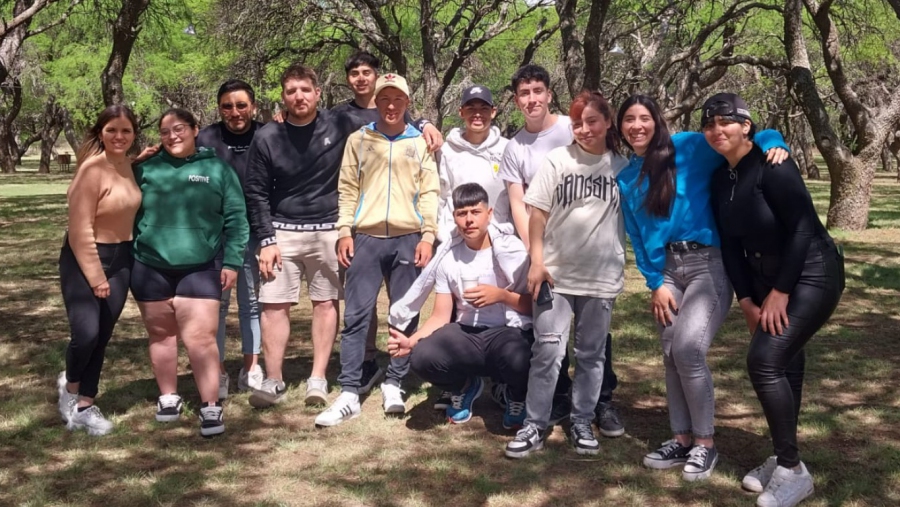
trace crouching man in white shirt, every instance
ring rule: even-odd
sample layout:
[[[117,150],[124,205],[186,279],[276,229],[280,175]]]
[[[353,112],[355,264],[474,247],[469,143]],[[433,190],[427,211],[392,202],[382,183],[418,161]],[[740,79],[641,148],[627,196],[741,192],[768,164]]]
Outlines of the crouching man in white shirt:
[[[513,233],[512,229],[491,224],[492,212],[485,189],[476,183],[467,183],[457,187],[452,194],[456,232],[451,241],[442,244],[435,256],[406,295],[391,308],[388,349],[393,358],[410,355],[410,368],[422,379],[452,393],[451,403],[445,411],[451,423],[465,423],[471,419],[473,402],[480,396],[484,386],[481,376],[491,376],[508,385],[508,401],[502,424],[507,429],[520,428],[525,418],[525,399],[530,361],[531,296],[527,291],[528,256],[523,244]],[[420,310],[433,285],[436,293],[433,312],[428,320],[416,333],[408,337],[398,330]],[[450,322],[454,300],[457,308],[457,322]]]

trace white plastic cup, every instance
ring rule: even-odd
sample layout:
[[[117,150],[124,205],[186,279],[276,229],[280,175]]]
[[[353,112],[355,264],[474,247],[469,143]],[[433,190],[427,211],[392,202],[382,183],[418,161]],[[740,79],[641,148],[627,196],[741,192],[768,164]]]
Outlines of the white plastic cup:
[[[461,277],[462,281],[462,288],[464,292],[470,289],[476,288],[479,284],[479,277],[472,275],[465,275]]]

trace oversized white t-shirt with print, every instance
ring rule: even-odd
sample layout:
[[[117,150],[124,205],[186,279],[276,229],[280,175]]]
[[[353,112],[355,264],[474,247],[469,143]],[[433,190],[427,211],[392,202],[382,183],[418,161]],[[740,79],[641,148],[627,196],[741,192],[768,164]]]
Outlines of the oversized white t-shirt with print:
[[[477,276],[480,284],[504,288],[510,285],[502,271],[494,262],[493,253],[491,247],[476,251],[472,250],[462,241],[452,247],[448,253],[443,257],[435,272],[435,283],[434,287],[437,294],[452,294],[456,302],[457,314],[457,322],[464,325],[480,327],[494,327],[506,325],[506,306],[500,302],[480,308],[476,308],[463,299],[462,279],[463,275]]]
[[[556,123],[549,128],[538,133],[532,133],[523,128],[508,142],[504,151],[499,170],[499,177],[506,182],[522,184],[527,187],[551,150],[572,144],[574,139],[571,120],[568,116],[558,115]]]
[[[552,150],[533,179],[525,195],[524,203],[549,213],[543,239],[544,263],[554,281],[554,291],[565,294],[607,298],[613,298],[622,292],[624,284],[624,222],[616,176],[627,164],[626,158],[608,152],[603,155],[589,154],[576,144]]]

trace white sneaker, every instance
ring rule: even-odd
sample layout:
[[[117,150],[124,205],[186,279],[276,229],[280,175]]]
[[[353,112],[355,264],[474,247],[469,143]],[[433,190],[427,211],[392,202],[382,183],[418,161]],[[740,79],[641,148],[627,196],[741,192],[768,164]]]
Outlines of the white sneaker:
[[[114,427],[112,423],[104,417],[97,406],[92,405],[82,411],[74,410],[71,415],[67,425],[68,430],[72,431],[83,428],[87,430],[88,434],[94,436],[100,436],[108,434]]]
[[[758,497],[756,503],[758,507],[792,507],[813,494],[814,490],[813,480],[802,461],[800,474],[791,469],[777,466],[774,471],[762,494]]]
[[[226,373],[220,373],[219,378],[218,399],[221,400],[227,399],[228,395],[230,380],[230,376]]]
[[[261,389],[263,381],[265,377],[261,367],[258,363],[250,369],[249,373],[243,368],[240,370],[238,382],[238,391],[247,391],[253,389]]]
[[[402,396],[405,392],[400,389],[400,387],[393,384],[382,383],[380,387],[382,392],[384,414],[404,414],[406,410],[405,403]]]
[[[306,405],[323,405],[327,404],[328,383],[325,378],[310,377],[307,381],[307,385],[305,399],[304,401]]]
[[[748,472],[744,477],[742,481],[742,487],[750,492],[762,493],[765,487],[770,480],[774,471],[777,466],[777,457],[773,455],[767,458],[765,462],[761,465]]]
[[[77,404],[78,396],[77,394],[72,394],[67,391],[67,380],[65,370],[59,374],[57,379],[58,395],[58,409],[63,422],[68,423],[70,419],[71,414],[75,409]]]
[[[318,415],[315,420],[315,425],[321,427],[329,427],[338,425],[345,421],[358,417],[361,413],[361,408],[359,402],[359,397],[356,393],[342,392],[332,405],[327,409]]]

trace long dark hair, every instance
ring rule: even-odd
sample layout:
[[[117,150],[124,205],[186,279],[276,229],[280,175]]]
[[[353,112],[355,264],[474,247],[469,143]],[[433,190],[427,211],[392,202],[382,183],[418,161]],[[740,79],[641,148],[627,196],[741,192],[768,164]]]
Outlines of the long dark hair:
[[[128,107],[121,105],[113,105],[104,109],[98,116],[97,120],[87,132],[83,141],[76,154],[77,168],[88,158],[104,151],[104,147],[101,140],[103,130],[109,122],[122,116],[130,122],[136,139],[138,138],[139,132],[139,125],[136,116]]]
[[[607,131],[605,138],[607,149],[616,155],[620,155],[621,141],[619,132],[616,126],[616,122],[610,105],[606,98],[598,91],[582,90],[573,100],[569,109],[569,115],[572,120],[580,119],[585,108],[589,105],[603,115],[603,117],[611,122],[611,126]]]
[[[646,178],[649,182],[649,187],[643,205],[648,214],[660,217],[668,217],[676,189],[675,180],[676,175],[675,158],[675,149],[667,125],[655,100],[648,96],[638,94],[630,97],[623,103],[618,112],[617,123],[623,142],[631,148],[627,141],[627,138],[621,130],[622,121],[627,110],[634,105],[644,106],[649,112],[655,124],[654,132],[647,149],[641,170],[638,184],[640,185]]]

